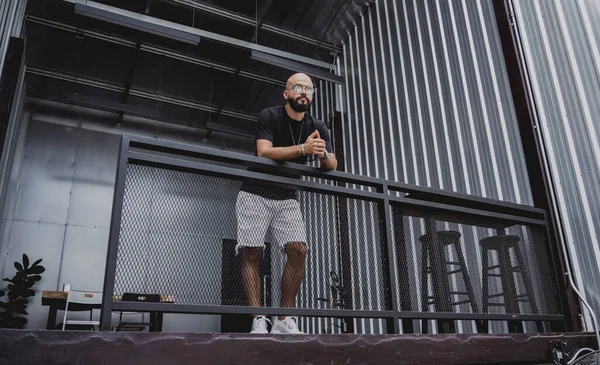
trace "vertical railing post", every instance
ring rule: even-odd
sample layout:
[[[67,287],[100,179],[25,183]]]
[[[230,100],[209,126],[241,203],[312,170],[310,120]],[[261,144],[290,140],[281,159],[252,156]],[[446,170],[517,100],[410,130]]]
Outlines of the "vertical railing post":
[[[384,183],[378,187],[379,193],[382,194],[382,200],[378,202],[379,210],[379,222],[381,238],[382,271],[383,271],[385,289],[384,294],[385,296],[386,310],[391,310],[395,315],[386,319],[387,325],[387,332],[396,334],[400,333],[398,313],[397,286],[397,282],[393,263],[394,249],[392,230],[392,219],[390,211],[390,202],[388,192],[388,185]]]
[[[395,229],[395,236],[394,249],[396,253],[396,264],[398,272],[398,283],[404,283],[405,287],[410,291],[410,280],[408,270],[407,250],[406,239],[404,229],[404,215],[399,206],[391,205],[392,212],[393,226]],[[403,293],[400,289],[400,310],[404,312],[412,312],[412,307],[410,292],[409,292]],[[413,323],[413,319],[402,319],[402,333],[414,333]]]
[[[109,239],[105,272],[103,291],[103,296],[100,320],[100,330],[105,331],[110,330],[112,315],[112,307],[118,248],[119,238],[121,226],[122,212],[125,189],[125,183],[127,170],[129,143],[129,139],[127,135],[122,135],[118,160],[113,201]]]

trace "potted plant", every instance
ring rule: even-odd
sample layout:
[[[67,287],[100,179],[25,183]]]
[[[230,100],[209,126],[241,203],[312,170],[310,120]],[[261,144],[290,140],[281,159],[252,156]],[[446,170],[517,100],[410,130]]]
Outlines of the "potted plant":
[[[34,296],[35,292],[32,288],[36,282],[41,280],[40,274],[44,272],[45,268],[40,265],[42,258],[30,265],[29,258],[23,253],[22,263],[13,262],[17,272],[11,279],[7,278],[2,280],[11,283],[7,285],[8,293],[0,289],[0,298],[7,296],[8,301],[0,301],[0,328],[9,328],[22,329],[27,322],[27,318],[22,317],[28,315],[26,309],[29,302],[28,298]]]

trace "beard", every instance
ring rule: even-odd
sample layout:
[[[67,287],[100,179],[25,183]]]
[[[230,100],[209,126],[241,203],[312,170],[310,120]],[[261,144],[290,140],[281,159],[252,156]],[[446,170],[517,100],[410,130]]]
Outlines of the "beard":
[[[307,97],[300,96],[296,98],[289,96],[287,100],[291,108],[295,111],[300,113],[308,111],[311,105],[311,100]],[[300,103],[297,101],[304,97],[306,99],[306,103]]]

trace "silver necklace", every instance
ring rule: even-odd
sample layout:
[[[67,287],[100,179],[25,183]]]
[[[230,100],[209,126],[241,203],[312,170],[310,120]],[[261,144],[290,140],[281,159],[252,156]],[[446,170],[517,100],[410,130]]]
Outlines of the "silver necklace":
[[[295,145],[297,144],[295,139],[294,138],[293,131],[292,133],[291,123],[288,124],[288,125],[290,133],[291,139],[292,137],[293,145]],[[304,124],[304,118],[305,118],[304,116],[301,122],[301,126],[298,138],[298,145],[301,139],[303,126]]]

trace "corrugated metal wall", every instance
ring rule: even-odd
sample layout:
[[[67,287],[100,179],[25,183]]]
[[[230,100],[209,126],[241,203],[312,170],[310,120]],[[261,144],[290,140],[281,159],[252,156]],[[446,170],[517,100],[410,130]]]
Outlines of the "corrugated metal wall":
[[[491,1],[378,0],[369,10],[357,25],[345,44],[338,63],[338,72],[346,78],[346,84],[337,88],[338,106],[343,116],[346,171],[354,173],[529,205],[533,204],[510,88]],[[477,227],[450,225],[438,221],[438,229],[453,229],[461,232],[465,245],[474,243],[473,249],[477,250],[480,239],[497,233]],[[403,224],[411,229],[411,240],[425,233],[424,223],[419,219],[407,218]],[[380,332],[384,327],[381,321],[366,323],[359,321],[362,332]],[[523,237],[524,244],[529,245],[531,233],[526,227],[516,227],[513,233]],[[471,332],[475,329],[470,321],[458,321],[458,332]],[[482,270],[477,260],[469,263],[473,278]],[[505,328],[500,322],[491,326],[491,332],[506,332]],[[349,209],[359,211],[369,209],[359,203]],[[357,230],[350,239],[360,237]],[[419,256],[413,253],[412,260],[417,260]],[[416,261],[408,264],[418,268]],[[366,245],[361,251],[368,252]]]
[[[600,309],[600,250],[598,236],[600,229],[600,28],[600,3],[595,0],[557,0],[549,1],[527,0],[516,0],[512,2],[529,77],[539,129],[544,142],[549,168],[555,185],[556,201],[563,224],[564,236],[572,255],[571,259],[577,283],[597,314]]]
[[[11,36],[19,36],[21,33],[27,0],[2,0],[0,3],[0,76],[2,73],[4,61],[8,47],[8,41]]]
[[[339,105],[343,113],[346,148],[346,170],[355,173],[530,205],[532,201],[517,124],[491,1],[380,0],[370,8],[344,46],[339,62],[341,74],[346,77],[346,84],[338,89]]]

